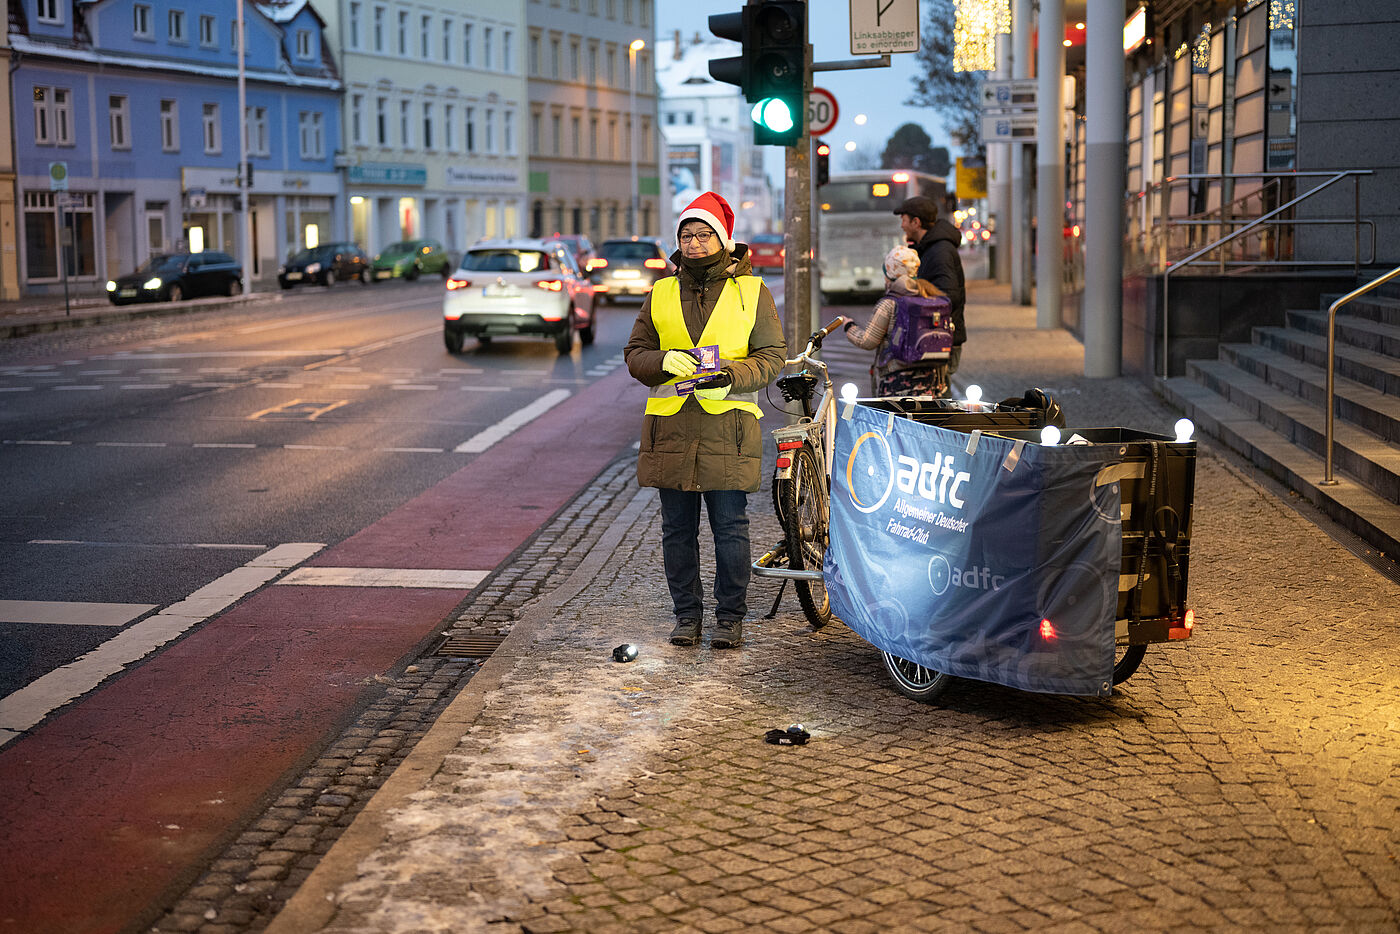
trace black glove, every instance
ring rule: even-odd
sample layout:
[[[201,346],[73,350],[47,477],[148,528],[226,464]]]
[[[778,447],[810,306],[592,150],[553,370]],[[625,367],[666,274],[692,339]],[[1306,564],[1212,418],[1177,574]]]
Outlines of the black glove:
[[[733,380],[731,374],[726,370],[721,370],[720,372],[711,376],[705,378],[695,383],[693,388],[701,390],[721,388],[732,385]]]

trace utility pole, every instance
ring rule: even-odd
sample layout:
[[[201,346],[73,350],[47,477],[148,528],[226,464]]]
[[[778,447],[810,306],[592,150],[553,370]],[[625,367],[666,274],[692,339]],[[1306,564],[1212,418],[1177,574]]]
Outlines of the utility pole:
[[[253,261],[249,212],[251,192],[251,170],[248,153],[245,64],[246,39],[244,10],[245,0],[237,0],[238,64],[238,120],[240,143],[240,160],[238,170],[238,189],[240,193],[240,250],[242,255],[240,285],[241,294],[246,295],[251,294],[251,278]]]

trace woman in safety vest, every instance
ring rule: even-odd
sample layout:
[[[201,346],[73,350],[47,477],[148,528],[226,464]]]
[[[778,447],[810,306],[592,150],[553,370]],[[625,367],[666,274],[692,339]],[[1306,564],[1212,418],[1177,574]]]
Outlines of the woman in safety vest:
[[[762,445],[757,392],[777,376],[787,355],[783,332],[771,294],[760,278],[753,275],[747,245],[733,241],[734,212],[720,195],[707,191],[685,208],[678,221],[679,250],[671,256],[678,274],[657,281],[641,308],[624,353],[631,376],[649,387],[638,464],[638,484],[660,489],[663,561],[676,621],[669,640],[675,645],[689,646],[699,644],[704,606],[699,565],[699,508],[704,500],[715,542],[716,564],[714,591],[716,626],[711,642],[712,648],[733,648],[742,642],[751,559],[746,508],[747,494],[760,489]]]

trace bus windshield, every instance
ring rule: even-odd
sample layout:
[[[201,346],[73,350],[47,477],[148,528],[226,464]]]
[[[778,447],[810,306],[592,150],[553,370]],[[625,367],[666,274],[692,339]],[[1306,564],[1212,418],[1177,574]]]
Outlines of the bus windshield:
[[[885,180],[834,180],[818,189],[823,212],[842,213],[871,212],[892,213],[907,197],[908,183]]]

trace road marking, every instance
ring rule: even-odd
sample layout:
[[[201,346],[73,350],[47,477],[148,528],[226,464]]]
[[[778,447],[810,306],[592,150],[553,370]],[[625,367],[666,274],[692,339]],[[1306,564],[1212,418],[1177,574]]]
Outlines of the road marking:
[[[99,686],[103,681],[204,621],[323,549],[321,543],[288,543],[273,548],[191,593],[187,598],[135,624],[74,661],[49,672],[0,700],[0,746],[41,722],[49,713]]]
[[[321,415],[348,404],[349,400],[344,399],[331,402],[320,402],[296,398],[256,412],[248,416],[246,420],[256,420],[269,415],[280,415],[292,417],[304,417],[309,421],[314,421]],[[291,411],[299,408],[303,411]]]
[[[327,349],[291,350],[272,349],[243,351],[217,351],[167,352],[144,352],[94,355],[93,360],[134,361],[173,359],[225,358],[273,357],[292,357],[330,355],[337,355],[346,352],[341,348]]]
[[[385,452],[402,453],[444,453],[445,449],[441,448],[411,447],[390,447],[379,449]]]
[[[511,391],[513,387],[503,386],[469,386],[462,386],[463,391],[499,392],[506,392]]]
[[[195,443],[192,447],[197,448],[224,449],[254,449],[258,445],[251,443]]]
[[[285,444],[281,446],[287,450],[327,451],[344,451],[349,449],[345,446],[315,445],[297,444]]]
[[[394,384],[389,387],[393,390],[401,390],[434,391],[441,388],[435,385],[413,384]]]
[[[570,396],[571,392],[565,389],[555,389],[504,419],[465,441],[454,448],[454,453],[480,453],[544,413]]]
[[[52,625],[77,625],[119,627],[156,608],[158,604],[101,603],[93,602],[0,600],[0,622]]]
[[[74,443],[70,441],[52,440],[18,440],[10,443],[22,445],[57,446],[67,446]]]
[[[324,388],[332,390],[367,390],[371,388],[371,384],[341,383],[332,383],[326,385]]]
[[[164,549],[175,549],[246,550],[265,551],[269,546],[262,544],[221,543],[163,543],[71,540],[48,540],[36,539],[30,540],[25,544],[60,545],[71,545],[101,547]]]
[[[54,391],[76,391],[81,390],[83,391],[98,390],[105,388],[99,385],[65,385],[63,386],[53,386]]]
[[[117,387],[123,390],[158,390],[170,388],[170,384],[127,384]]]
[[[244,334],[257,333],[278,328],[295,326],[327,320],[375,314],[383,311],[423,304],[423,299],[384,305],[377,305],[361,310],[327,312],[316,315],[291,317],[285,320],[250,326],[239,330],[235,333]]]
[[[276,582],[280,585],[421,588],[452,589],[471,589],[481,582],[490,572],[485,570],[427,569],[364,568],[347,567],[301,567]]]
[[[167,443],[157,442],[96,442],[96,446],[117,447],[161,448],[167,446]]]
[[[304,383],[278,382],[265,382],[254,385],[252,388],[296,389],[303,388]]]
[[[35,387],[24,386],[20,387],[0,387],[0,392],[20,392],[31,391]]]

